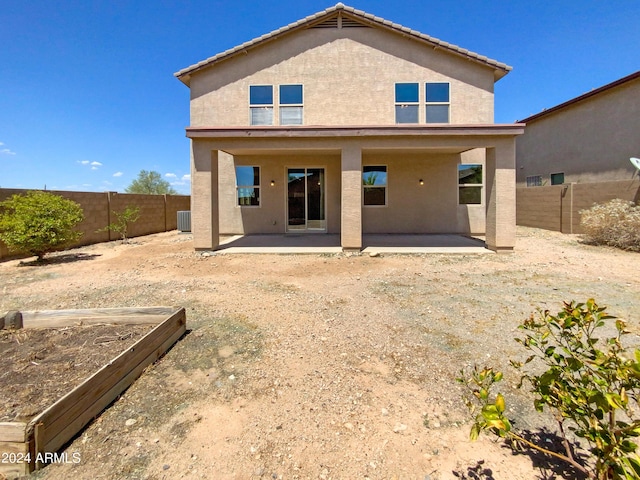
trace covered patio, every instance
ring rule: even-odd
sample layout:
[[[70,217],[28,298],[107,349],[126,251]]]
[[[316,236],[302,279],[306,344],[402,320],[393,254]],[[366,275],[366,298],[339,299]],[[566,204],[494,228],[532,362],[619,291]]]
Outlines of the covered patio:
[[[392,254],[486,254],[494,252],[486,247],[484,240],[480,237],[471,237],[462,235],[446,234],[364,234],[362,254],[369,254],[383,253]],[[265,235],[247,235],[221,236],[219,245],[215,251],[220,254],[243,254],[260,253],[289,254],[334,254],[343,252],[339,234],[269,234]]]
[[[254,235],[244,238],[243,242],[269,241],[272,245],[236,245],[232,248],[319,248],[370,252],[372,248],[416,249],[450,248],[460,236],[483,233],[486,239],[480,247],[476,244],[464,247],[487,249],[497,252],[512,252],[515,242],[515,137],[523,132],[524,125],[493,125],[471,125],[324,127],[189,127],[186,134],[192,141],[192,223],[195,250],[216,250],[220,243],[220,234],[229,232]],[[456,174],[456,164],[463,153],[475,149],[484,149],[486,176],[482,205],[487,224],[479,231],[472,228],[467,218],[460,216],[457,201],[457,179],[452,177],[440,182],[437,176],[422,192],[430,192],[433,202],[424,202],[423,208],[431,208],[430,222],[415,231],[415,224],[428,216],[419,216],[422,210],[408,202],[397,202],[382,209],[363,209],[363,165],[380,158],[391,167],[399,165],[403,156],[420,155],[427,159],[405,167],[404,173],[417,165],[424,170],[415,170],[412,180],[400,185],[389,185],[389,190],[399,196],[418,188],[433,170],[427,170],[425,165],[450,165],[449,174]],[[292,232],[283,233],[284,199],[282,171],[295,162],[302,166],[321,166],[327,170],[325,238],[312,240],[323,245],[293,245]],[[233,165],[258,165],[264,178],[252,186],[260,190],[262,198],[257,208],[238,208]],[[228,218],[235,215],[235,224]]]

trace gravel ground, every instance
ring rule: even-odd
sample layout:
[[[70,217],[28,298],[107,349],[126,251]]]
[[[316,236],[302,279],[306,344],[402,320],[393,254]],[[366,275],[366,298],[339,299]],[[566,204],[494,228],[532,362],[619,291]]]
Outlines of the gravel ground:
[[[107,243],[64,252],[44,266],[19,266],[19,261],[0,262],[0,310],[18,310],[175,305],[186,307],[189,333],[66,448],[81,455],[79,464],[50,464],[36,478],[113,479],[235,478],[332,479],[360,478],[383,479],[501,479],[570,478],[568,472],[551,472],[544,460],[514,453],[500,443],[485,437],[469,443],[469,415],[455,379],[461,369],[479,362],[505,370],[503,386],[510,412],[520,428],[552,427],[550,420],[533,413],[530,397],[515,388],[518,379],[506,362],[525,355],[514,339],[519,324],[539,307],[559,311],[563,300],[583,301],[592,297],[614,315],[626,320],[634,334],[640,333],[640,255],[584,244],[575,236],[519,227],[516,252],[508,255],[383,255],[375,258],[364,255],[202,255],[193,251],[190,236],[172,232],[137,238],[131,244]]]

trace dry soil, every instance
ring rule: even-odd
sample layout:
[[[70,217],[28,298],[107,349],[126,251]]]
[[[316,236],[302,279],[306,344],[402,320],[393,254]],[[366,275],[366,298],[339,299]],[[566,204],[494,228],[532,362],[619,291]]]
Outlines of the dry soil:
[[[471,422],[456,378],[462,368],[484,363],[506,371],[502,387],[510,413],[519,429],[528,429],[552,446],[551,420],[532,411],[530,396],[514,387],[519,379],[506,360],[525,355],[514,339],[519,324],[539,307],[559,311],[563,300],[583,301],[591,297],[628,322],[635,342],[640,331],[640,254],[581,244],[579,237],[519,227],[516,252],[506,255],[383,255],[379,257],[336,255],[204,255],[194,252],[190,236],[173,232],[137,238],[130,244],[106,243],[60,253],[44,266],[20,265],[18,261],[0,262],[0,311],[168,305],[186,307],[188,333],[66,448],[69,454],[79,453],[79,463],[51,464],[35,476],[39,478],[118,479],[234,478],[239,479],[502,479],[571,478],[569,471],[552,471],[547,459],[512,453],[507,447],[484,436],[475,443],[467,440]]]

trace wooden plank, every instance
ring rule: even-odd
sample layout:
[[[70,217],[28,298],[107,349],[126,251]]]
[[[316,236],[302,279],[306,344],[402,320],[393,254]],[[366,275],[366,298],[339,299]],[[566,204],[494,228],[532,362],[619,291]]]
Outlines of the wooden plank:
[[[116,357],[77,387],[31,421],[31,423],[42,422],[45,426],[45,442],[57,434],[64,426],[65,422],[80,414],[85,408],[107,391],[141,361],[169,335],[186,323],[184,309],[180,310],[157,326],[129,348]]]
[[[186,329],[186,320],[185,311],[181,308],[162,323],[157,326],[128,349],[120,354],[90,377],[35,418],[31,420],[30,425],[43,423],[45,431],[44,436],[45,444],[55,437],[65,428],[67,423],[79,415],[116,384],[161,344],[164,340],[180,329]]]
[[[57,328],[74,326],[106,324],[125,325],[159,324],[167,318],[167,314],[161,315],[151,315],[141,316],[136,314],[131,316],[123,315],[116,317],[109,316],[97,317],[85,317],[73,315],[67,317],[47,318],[35,318],[26,322],[22,328]]]
[[[0,442],[25,442],[28,440],[27,429],[27,422],[0,422]]]
[[[114,308],[92,309],[58,310],[27,311],[22,312],[24,325],[26,328],[37,327],[57,327],[72,326],[82,322],[83,324],[104,323],[118,323],[122,324],[131,323],[135,324],[146,323],[159,323],[175,312],[176,308],[168,307],[135,307],[133,308]]]
[[[11,462],[9,463],[0,463],[0,478],[6,477],[10,479],[27,475],[32,471],[31,466],[29,462],[25,463],[26,462]],[[31,452],[31,457],[33,457],[29,443],[19,442],[8,442],[0,441],[0,455],[6,454],[8,459],[10,459],[12,455],[18,455],[20,460],[22,459]]]
[[[184,324],[168,338],[132,370],[108,391],[73,419],[68,419],[65,428],[60,431],[55,437],[51,438],[47,435],[45,430],[45,437],[50,439],[43,445],[38,444],[35,451],[56,451],[66,444],[70,440],[86,425],[97,416],[109,405],[128,387],[139,377],[147,366],[153,363],[165,353],[186,331],[186,326]]]
[[[34,424],[33,433],[34,446],[43,444],[44,430],[44,424],[40,423]],[[32,459],[31,466],[31,470],[38,469],[42,469],[45,465],[37,457],[38,450],[34,448],[34,451],[36,458]],[[46,450],[43,450],[39,452],[46,452]]]

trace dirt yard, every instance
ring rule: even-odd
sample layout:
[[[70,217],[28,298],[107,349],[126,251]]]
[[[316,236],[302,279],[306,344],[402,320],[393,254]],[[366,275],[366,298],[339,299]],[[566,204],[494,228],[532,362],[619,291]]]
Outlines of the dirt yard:
[[[135,239],[131,244],[107,243],[64,252],[44,266],[19,266],[18,260],[0,263],[0,311],[108,307],[185,306],[189,333],[66,448],[70,458],[80,458],[79,463],[53,464],[36,474],[35,478],[112,479],[228,479],[505,479],[571,478],[567,472],[551,472],[545,460],[516,453],[484,436],[475,443],[468,442],[469,415],[455,379],[461,369],[475,363],[492,365],[506,372],[502,388],[516,426],[538,433],[551,422],[533,412],[531,399],[515,388],[518,378],[506,362],[525,355],[515,340],[518,325],[539,307],[558,311],[563,300],[585,300],[591,296],[615,315],[626,320],[634,334],[640,333],[640,254],[580,244],[578,237],[520,227],[516,253],[509,255],[383,255],[379,257],[335,255],[202,255],[193,251],[190,236],[172,232]]]

